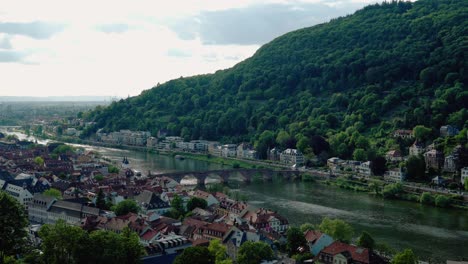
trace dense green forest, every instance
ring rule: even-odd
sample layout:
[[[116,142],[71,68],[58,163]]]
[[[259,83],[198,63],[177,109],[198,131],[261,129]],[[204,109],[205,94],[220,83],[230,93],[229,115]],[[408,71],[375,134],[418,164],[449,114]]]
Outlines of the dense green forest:
[[[362,158],[369,158],[392,148],[400,147],[401,142],[389,136],[394,129],[410,129],[419,124],[431,129],[430,139],[437,138],[439,126],[450,124],[460,129],[468,128],[468,92],[466,88],[468,78],[466,56],[468,48],[468,1],[450,0],[421,0],[413,3],[396,1],[368,6],[349,16],[334,19],[326,23],[288,33],[263,46],[250,58],[229,69],[210,74],[176,79],[142,92],[141,95],[116,102],[105,108],[99,107],[84,116],[96,122],[95,126],[87,129],[83,135],[88,137],[100,127],[109,132],[121,129],[149,130],[154,136],[159,129],[168,129],[171,135],[180,135],[187,139],[199,139],[220,140],[224,142],[253,142],[264,158],[266,149],[273,146],[288,147],[297,147],[310,156],[322,154],[352,157],[356,149],[364,150]]]

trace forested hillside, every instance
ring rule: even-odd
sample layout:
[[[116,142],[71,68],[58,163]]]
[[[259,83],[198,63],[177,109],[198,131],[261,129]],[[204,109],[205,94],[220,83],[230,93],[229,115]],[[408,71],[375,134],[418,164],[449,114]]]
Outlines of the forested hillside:
[[[248,141],[255,143],[260,153],[274,145],[285,147],[297,147],[307,154],[318,154],[329,147],[322,137],[331,145],[327,155],[351,156],[356,148],[363,148],[368,156],[399,146],[399,142],[391,137],[390,133],[396,129],[411,129],[417,125],[423,125],[432,129],[432,137],[437,137],[440,125],[450,124],[461,129],[468,127],[467,55],[468,47],[468,1],[452,0],[422,0],[415,2],[393,2],[368,6],[352,15],[335,19],[327,23],[285,34],[260,48],[254,56],[227,70],[219,71],[214,74],[176,79],[143,92],[138,96],[115,102],[107,108],[99,108],[85,115],[87,119],[96,121],[97,125],[87,130],[84,136],[89,136],[99,128],[109,131],[126,129],[151,131],[154,136],[159,129],[166,128],[173,135],[180,135],[188,139],[205,139],[235,142]]]

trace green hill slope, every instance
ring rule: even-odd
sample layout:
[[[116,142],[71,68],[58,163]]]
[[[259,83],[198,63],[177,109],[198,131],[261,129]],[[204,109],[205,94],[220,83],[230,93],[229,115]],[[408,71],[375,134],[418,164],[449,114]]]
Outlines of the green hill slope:
[[[466,86],[468,78],[466,56],[468,49],[468,1],[448,0],[421,0],[415,3],[397,2],[369,6],[349,16],[332,20],[327,23],[285,34],[260,48],[254,56],[230,69],[211,74],[173,80],[143,92],[138,96],[116,102],[106,108],[99,108],[86,115],[88,119],[96,121],[98,125],[86,131],[85,136],[100,128],[110,131],[122,129],[148,130],[155,134],[160,128],[166,128],[174,135],[181,135],[189,140],[199,138],[237,142],[250,141],[256,144],[262,154],[268,146],[292,147],[296,146],[307,153],[318,153],[327,148],[321,137],[330,142],[331,154],[349,158],[357,147],[372,153],[381,152],[398,145],[394,139],[389,138],[389,133],[395,129],[412,128],[417,124],[432,128],[434,137],[441,125],[451,124],[461,129],[468,126],[468,93]]]

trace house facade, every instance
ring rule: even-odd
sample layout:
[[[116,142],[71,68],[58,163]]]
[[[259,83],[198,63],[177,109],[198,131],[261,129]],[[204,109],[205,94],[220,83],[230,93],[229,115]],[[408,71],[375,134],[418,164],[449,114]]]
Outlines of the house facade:
[[[465,167],[461,169],[461,184],[464,185],[465,181],[465,179],[468,179],[468,167]]]
[[[300,165],[304,164],[304,157],[302,153],[299,150],[295,149],[287,149],[280,153],[280,162],[285,164],[294,165],[300,166]]]
[[[388,170],[384,174],[384,180],[388,182],[403,182],[405,179],[406,178],[406,174],[403,172],[401,168],[396,168]]]
[[[438,170],[439,170],[443,167],[444,163],[444,157],[442,152],[435,149],[433,149],[431,150],[426,152],[424,155],[425,160],[427,169],[432,168]]]

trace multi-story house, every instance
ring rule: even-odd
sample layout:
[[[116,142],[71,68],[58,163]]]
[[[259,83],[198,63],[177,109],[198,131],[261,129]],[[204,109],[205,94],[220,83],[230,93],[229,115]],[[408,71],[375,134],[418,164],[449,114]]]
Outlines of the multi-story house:
[[[304,164],[304,157],[302,153],[299,150],[295,149],[287,149],[280,153],[280,162],[282,163],[299,166]]]
[[[396,168],[388,170],[384,174],[384,180],[390,182],[403,182],[405,179],[406,178],[406,174],[403,172],[401,168]]]
[[[465,179],[468,179],[468,167],[465,167],[461,169],[461,184],[464,185],[465,181]]]
[[[444,163],[444,157],[442,152],[438,150],[434,149],[431,150],[426,152],[424,155],[425,160],[427,169],[432,168],[438,170],[439,170],[443,167]]]
[[[409,149],[409,154],[410,156],[414,156],[423,155],[425,151],[424,145],[416,140],[413,144]]]

